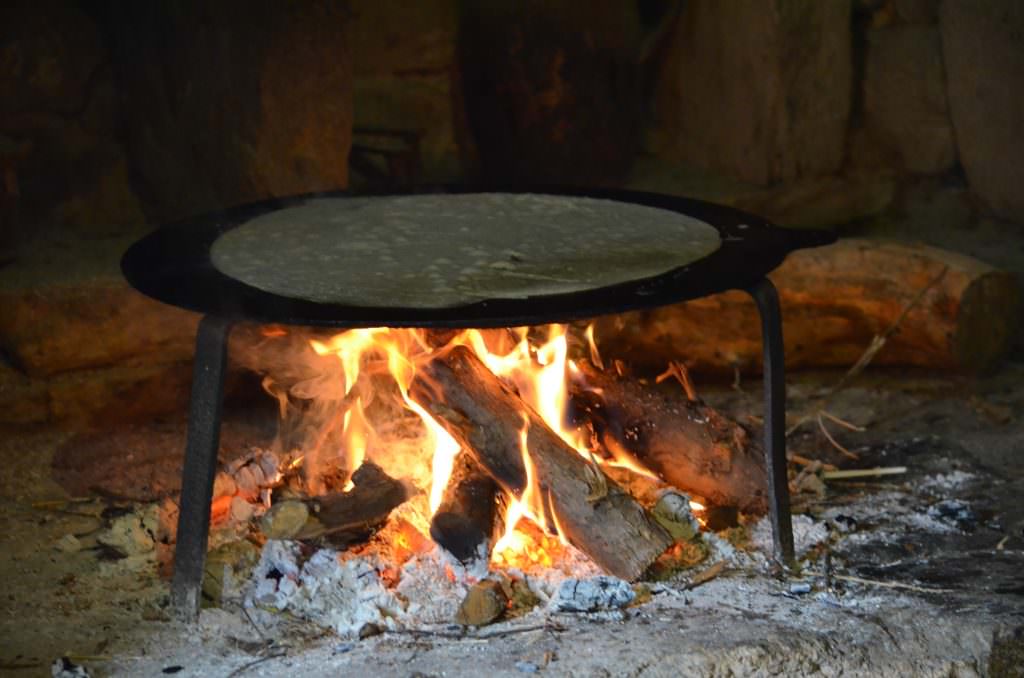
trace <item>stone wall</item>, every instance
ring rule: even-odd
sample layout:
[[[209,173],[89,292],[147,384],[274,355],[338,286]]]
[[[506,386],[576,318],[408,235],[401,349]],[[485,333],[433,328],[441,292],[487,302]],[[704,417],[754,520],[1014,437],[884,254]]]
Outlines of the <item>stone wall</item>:
[[[413,0],[272,2],[14,0],[0,5],[0,423],[107,421],[184,408],[195,317],[144,299],[127,288],[116,266],[122,247],[155,223],[272,196],[346,187],[352,138],[379,128],[409,132],[418,142],[420,184],[461,181],[615,185],[680,194],[735,205],[793,226],[876,225],[884,234],[909,221],[922,233],[966,231],[989,219],[1024,224],[1024,38],[1024,6],[1017,0],[644,0],[634,2]]]

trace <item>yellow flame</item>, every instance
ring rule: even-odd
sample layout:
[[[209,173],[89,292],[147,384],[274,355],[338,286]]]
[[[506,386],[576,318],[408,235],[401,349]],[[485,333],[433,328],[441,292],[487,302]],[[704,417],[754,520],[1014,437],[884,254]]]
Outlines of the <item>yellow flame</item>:
[[[342,364],[345,397],[356,397],[342,424],[343,453],[349,470],[353,471],[366,459],[369,440],[375,435],[365,415],[363,393],[355,390],[362,372],[368,369],[368,355],[386,357],[387,371],[396,383],[404,405],[424,422],[428,436],[428,447],[431,457],[429,501],[432,514],[440,504],[460,447],[457,441],[422,407],[407,395],[418,367],[449,346],[462,345],[469,347],[489,370],[515,388],[522,399],[552,431],[589,461],[591,457],[583,435],[564,424],[568,400],[567,376],[579,377],[581,371],[568,357],[566,326],[551,325],[543,344],[533,347],[526,327],[490,334],[479,330],[462,331],[440,349],[430,345],[425,334],[418,331],[377,328],[351,330],[322,341],[311,341],[312,348],[319,355],[336,355]],[[519,442],[526,478],[520,496],[511,498],[505,516],[505,532],[492,552],[529,552],[529,558],[542,557],[543,545],[515,528],[523,518],[531,521],[547,533],[555,532],[565,541],[551,497],[546,497],[538,484],[537,471],[528,446],[530,423],[528,413],[524,412]],[[652,477],[651,473],[623,450],[612,463]],[[586,331],[591,361],[596,365],[602,364],[591,325]]]

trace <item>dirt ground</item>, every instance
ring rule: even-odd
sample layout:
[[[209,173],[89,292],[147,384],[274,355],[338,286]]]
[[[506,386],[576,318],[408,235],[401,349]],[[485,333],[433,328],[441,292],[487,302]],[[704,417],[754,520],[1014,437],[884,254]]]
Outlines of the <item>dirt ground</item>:
[[[452,675],[732,675],[749,673],[799,675],[996,675],[1019,659],[1024,606],[1024,364],[1011,363],[991,377],[973,379],[890,372],[869,373],[828,405],[831,413],[865,428],[862,433],[831,426],[833,438],[862,458],[848,461],[813,425],[790,439],[790,450],[849,467],[908,466],[906,475],[829,484],[824,496],[802,493],[795,498],[810,525],[853,521],[852,532],[832,548],[830,564],[838,578],[823,582],[813,575],[821,560],[785,580],[763,567],[736,567],[702,587],[669,586],[658,590],[650,602],[624,610],[584,614],[544,613],[467,633],[455,627],[432,627],[350,641],[305,625],[262,627],[233,612],[206,609],[199,624],[188,628],[168,619],[166,585],[149,556],[113,557],[93,536],[117,515],[108,498],[73,497],[54,481],[50,463],[68,434],[50,430],[4,433],[0,453],[6,471],[0,479],[0,573],[3,607],[0,630],[0,674],[16,676],[50,675],[52,661],[64,656],[99,675],[335,675],[341,672],[395,676]],[[759,412],[759,384],[747,383],[743,393],[724,388],[703,393],[714,404],[741,417]],[[790,378],[790,412],[796,414],[838,374],[819,374]],[[793,593],[806,581],[813,593]]]

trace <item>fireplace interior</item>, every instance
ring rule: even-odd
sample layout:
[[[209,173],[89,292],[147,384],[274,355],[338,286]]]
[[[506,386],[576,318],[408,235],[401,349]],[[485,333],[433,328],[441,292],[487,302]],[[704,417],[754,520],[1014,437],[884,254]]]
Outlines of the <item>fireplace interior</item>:
[[[1015,0],[849,0],[534,2],[137,3],[17,0],[0,7],[0,582],[0,674],[31,675],[561,675],[1022,675],[1024,664],[1024,355],[1019,323],[1024,272],[1024,93],[1024,12]]]

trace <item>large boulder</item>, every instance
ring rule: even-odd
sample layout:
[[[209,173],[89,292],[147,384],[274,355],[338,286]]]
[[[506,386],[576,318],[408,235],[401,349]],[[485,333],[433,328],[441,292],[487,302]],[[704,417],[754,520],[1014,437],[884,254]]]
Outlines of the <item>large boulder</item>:
[[[345,187],[352,125],[352,92],[347,5],[328,1],[255,3],[233,0],[209,3],[198,0],[176,2],[104,3],[95,12],[109,35],[128,124],[129,155],[151,219],[163,221],[264,198]]]
[[[971,189],[995,216],[1024,224],[1024,86],[1024,4],[1018,0],[945,0],[939,9],[944,59],[947,72],[949,104],[961,159]]]
[[[956,157],[955,140],[946,102],[946,90],[940,33],[937,27],[924,25],[903,25],[868,31],[864,88],[865,125],[887,146],[895,150],[903,169],[917,173],[940,173],[953,167]]]
[[[98,242],[67,241],[48,247],[40,247],[26,253],[22,260],[0,270],[0,348],[19,370],[31,377],[48,377],[58,373],[111,366],[140,366],[184,361],[191,357],[198,315],[162,304],[145,297],[128,286],[118,270],[118,259],[128,241],[123,239]]]
[[[674,30],[656,89],[656,126],[648,142],[650,151],[760,185],[838,170],[842,162],[852,90],[851,3],[847,0],[808,2],[793,0],[688,0]]]

